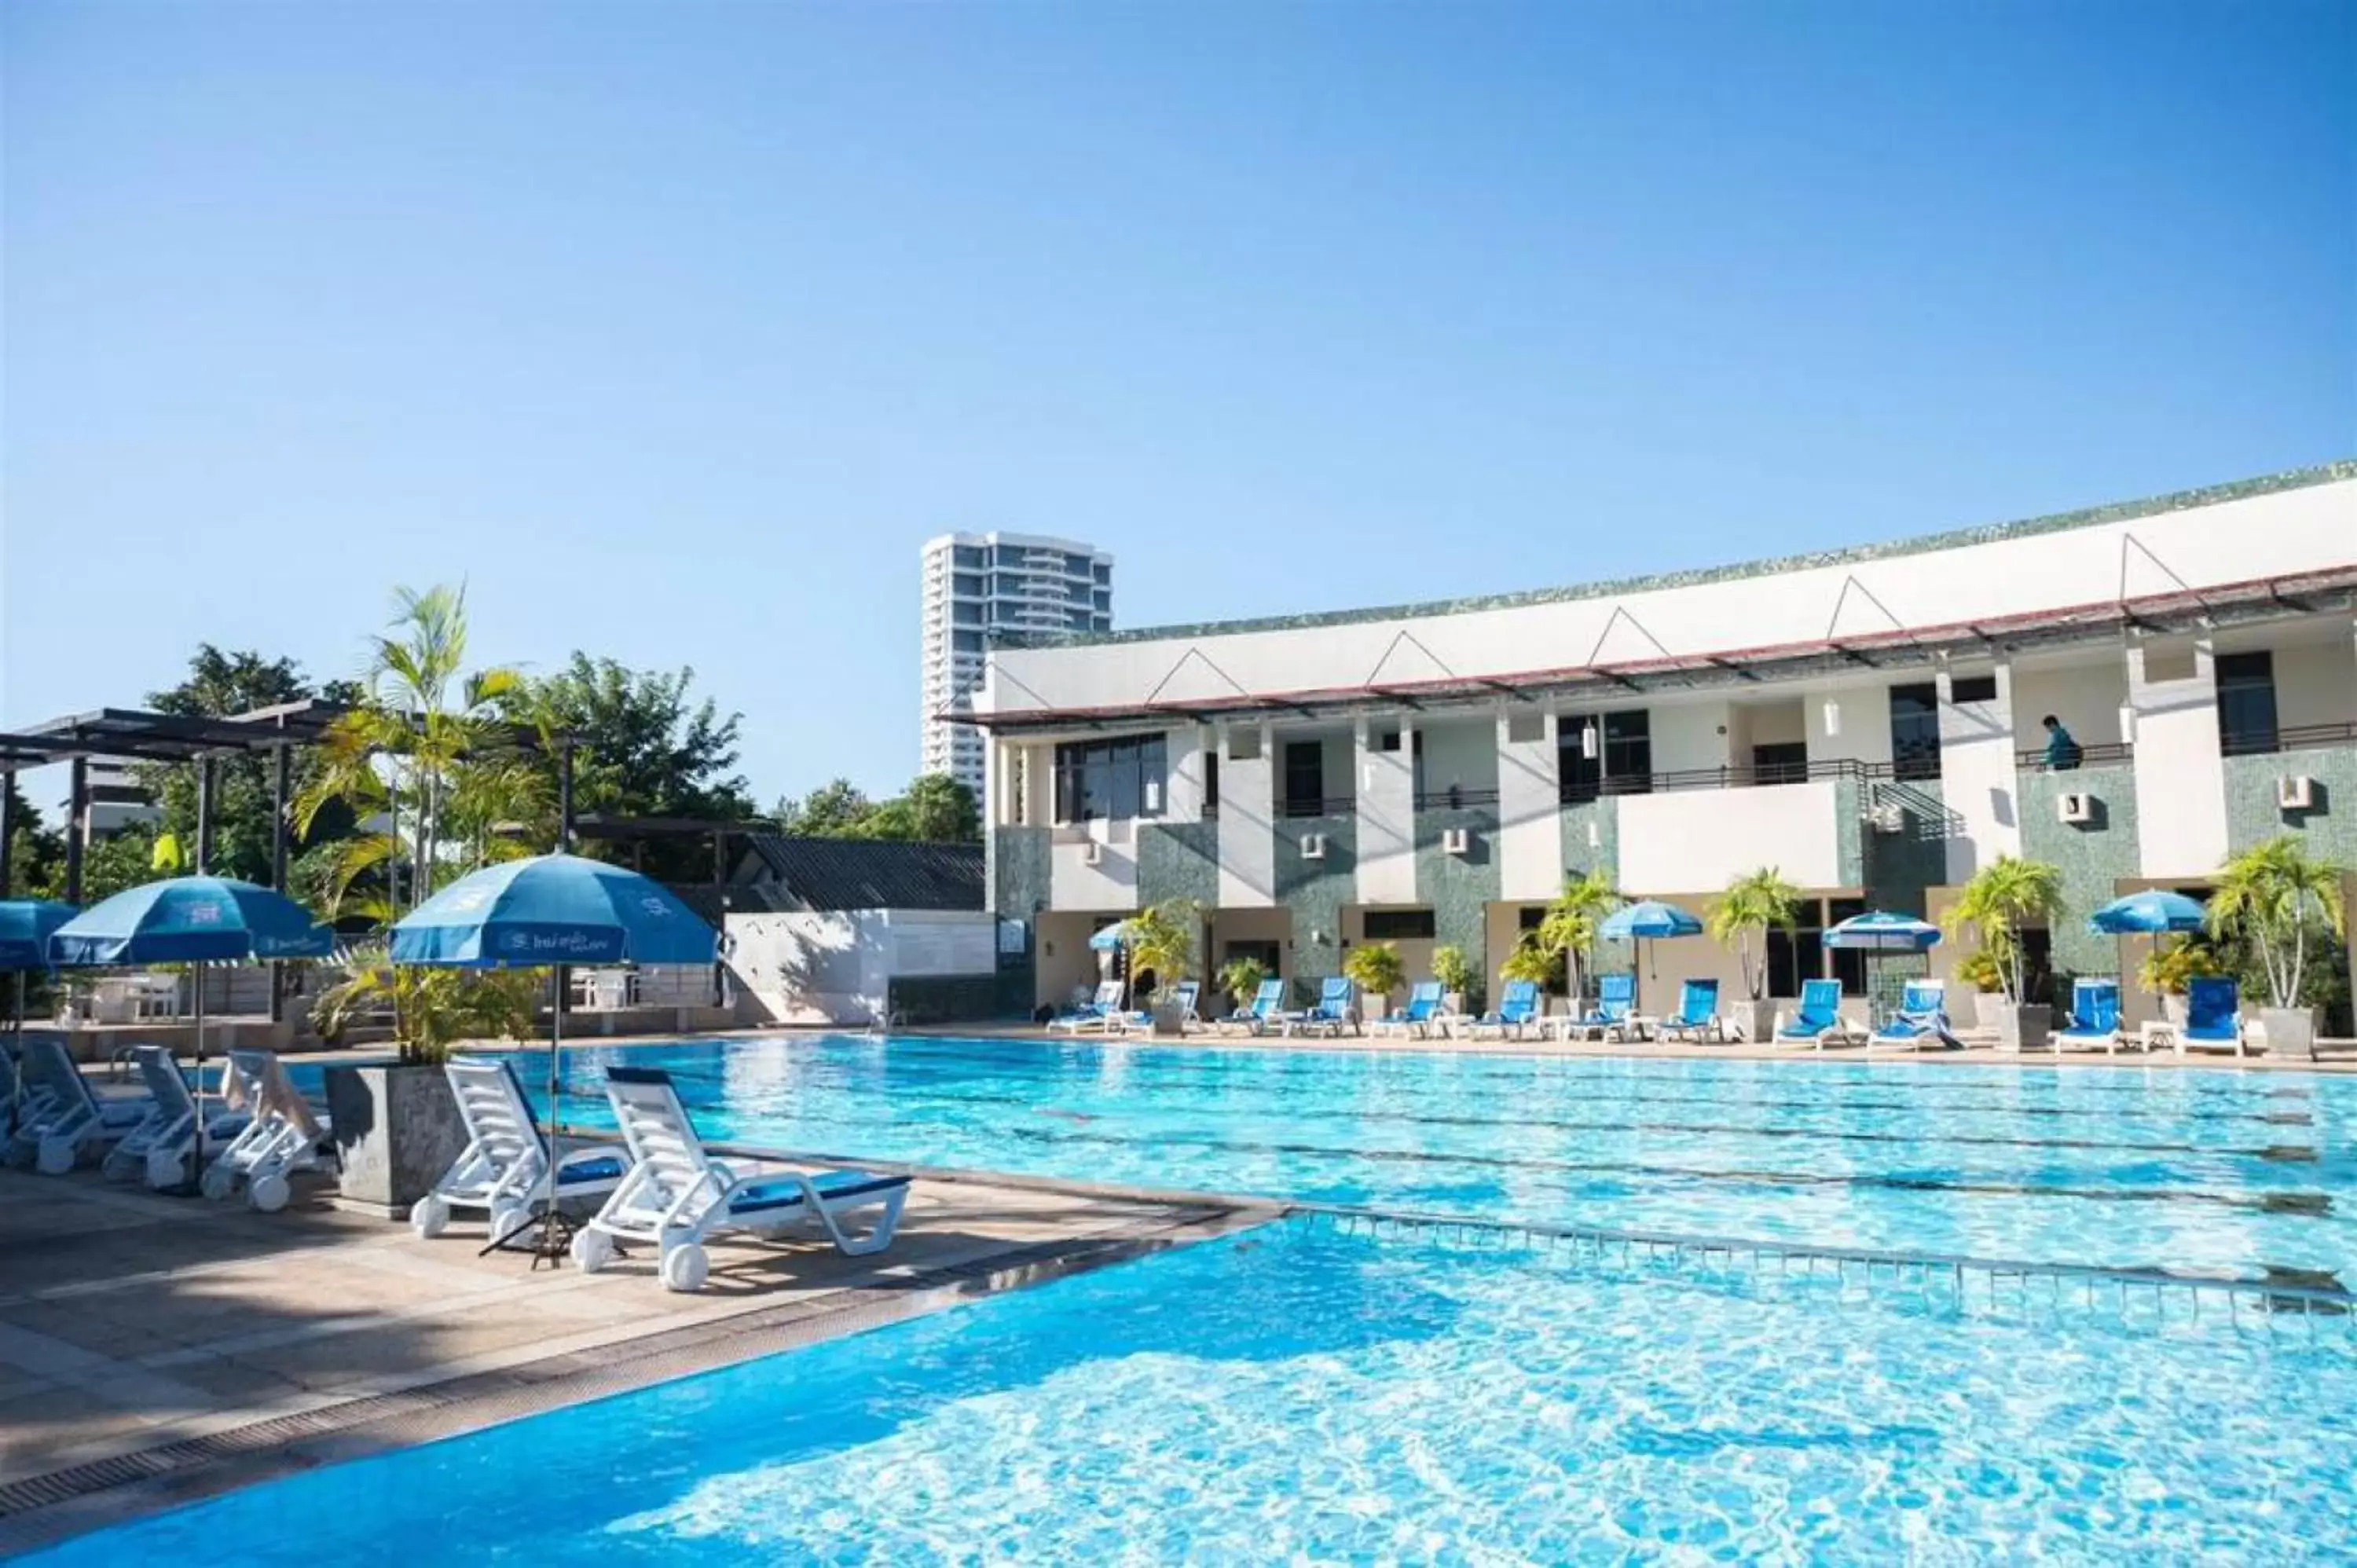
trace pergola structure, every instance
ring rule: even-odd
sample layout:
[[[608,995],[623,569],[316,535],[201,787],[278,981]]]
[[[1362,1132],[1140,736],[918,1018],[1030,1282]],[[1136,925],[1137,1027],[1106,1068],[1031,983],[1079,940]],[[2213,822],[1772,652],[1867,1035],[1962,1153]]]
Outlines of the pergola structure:
[[[196,765],[198,785],[197,870],[209,870],[213,844],[213,811],[217,766],[221,757],[268,753],[274,760],[272,888],[284,893],[291,837],[287,822],[295,750],[318,743],[331,725],[352,710],[345,704],[308,698],[227,717],[170,714],[144,710],[106,708],[49,721],[18,732],[0,732],[0,891],[9,886],[14,781],[18,771],[63,762],[70,769],[64,901],[81,903],[86,812],[90,804],[88,764],[92,759]],[[574,740],[562,734],[552,740],[559,759],[559,844],[569,849],[573,835],[572,791]],[[544,744],[538,730],[518,725],[512,736],[518,745],[540,750]],[[280,1004],[274,986],[273,1019]]]

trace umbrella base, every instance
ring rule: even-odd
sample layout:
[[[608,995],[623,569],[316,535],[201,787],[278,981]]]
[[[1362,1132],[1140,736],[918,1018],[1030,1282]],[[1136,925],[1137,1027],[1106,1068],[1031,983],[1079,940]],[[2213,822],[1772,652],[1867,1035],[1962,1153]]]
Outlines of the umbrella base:
[[[487,1256],[495,1251],[516,1251],[528,1253],[533,1259],[531,1268],[535,1271],[544,1263],[553,1268],[561,1267],[567,1259],[577,1225],[559,1209],[544,1214],[536,1210],[522,1218],[481,1249],[478,1256]],[[537,1235],[527,1238],[527,1234],[537,1228]]]

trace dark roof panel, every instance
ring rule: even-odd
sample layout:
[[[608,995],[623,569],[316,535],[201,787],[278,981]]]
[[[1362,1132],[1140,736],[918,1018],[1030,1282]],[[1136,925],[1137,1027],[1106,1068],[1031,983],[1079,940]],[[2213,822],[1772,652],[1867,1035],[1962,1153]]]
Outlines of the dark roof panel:
[[[979,910],[985,908],[985,855],[981,844],[791,837],[771,833],[755,833],[748,841],[772,877],[784,884],[796,901],[813,910],[892,909]]]

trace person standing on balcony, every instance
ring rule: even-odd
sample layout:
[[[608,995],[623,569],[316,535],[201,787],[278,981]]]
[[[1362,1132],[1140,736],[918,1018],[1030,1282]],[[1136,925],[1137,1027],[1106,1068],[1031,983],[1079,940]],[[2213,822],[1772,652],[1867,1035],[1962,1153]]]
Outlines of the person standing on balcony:
[[[2056,715],[2048,714],[2040,721],[2048,736],[2044,755],[2044,765],[2048,772],[2073,771],[2080,767],[2083,755],[2081,747]]]

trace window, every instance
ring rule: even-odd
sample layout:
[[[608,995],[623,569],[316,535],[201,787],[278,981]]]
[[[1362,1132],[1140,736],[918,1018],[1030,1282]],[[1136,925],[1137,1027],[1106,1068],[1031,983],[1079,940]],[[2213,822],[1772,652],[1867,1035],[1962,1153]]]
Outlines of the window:
[[[1060,822],[1159,817],[1167,781],[1165,738],[1158,736],[1060,745],[1055,749],[1054,796],[1055,820]]]
[[[1952,703],[1955,704],[1993,703],[1997,699],[1996,682],[1994,674],[1954,677],[1952,681]]]
[[[979,630],[955,630],[952,636],[952,644],[953,650],[963,652],[981,652],[984,647],[984,636]]]
[[[1109,585],[1111,576],[1111,567],[1109,564],[1093,564],[1092,578],[1099,585]]]
[[[968,626],[980,626],[984,619],[981,605],[960,600],[952,605],[952,624]]]
[[[1092,564],[1087,556],[1077,554],[1068,554],[1066,558],[1066,569],[1069,575],[1086,576],[1090,574]]]
[[[952,593],[961,597],[978,598],[985,596],[986,579],[977,575],[957,574],[952,578]]]
[[[1867,991],[1868,952],[1855,949],[1823,950],[1821,935],[1818,945],[1830,960],[1832,975],[1840,981],[1843,995],[1865,995]],[[1860,899],[1830,899],[1825,901],[1824,924],[1827,928],[1866,912],[1867,905]]]
[[[1280,942],[1271,940],[1234,940],[1222,941],[1222,965],[1243,959],[1251,959],[1257,962],[1267,976],[1275,977],[1281,973],[1281,958]]]
[[[1594,800],[1601,793],[1645,793],[1652,788],[1649,713],[1645,710],[1630,710],[1598,715],[1582,715],[1559,731],[1560,798],[1566,804]],[[1598,757],[1586,757],[1581,742],[1583,731],[1592,724],[1598,728]]]
[[[1891,687],[1889,692],[1893,775],[1898,779],[1935,779],[1941,777],[1941,756],[1936,684],[1927,682]]]
[[[1400,732],[1396,729],[1378,731],[1373,736],[1373,749],[1380,753],[1396,753],[1400,748],[1401,740]]]
[[[1806,742],[1756,744],[1752,749],[1753,781],[1760,786],[1806,781],[1809,775]]]
[[[1321,815],[1325,810],[1324,765],[1324,746],[1321,740],[1286,742],[1284,748],[1284,799],[1286,816]]]
[[[1209,814],[1217,811],[1220,800],[1220,756],[1216,748],[1207,748],[1203,754],[1203,804],[1205,812]]]
[[[2270,651],[2218,655],[2214,665],[2217,691],[2217,711],[2222,753],[2230,756],[2272,753],[2279,748],[2276,695]]]
[[[1367,909],[1362,912],[1362,937],[1367,942],[1432,940],[1437,931],[1435,912],[1428,909]]]
[[[952,565],[961,570],[970,569],[978,571],[987,566],[986,551],[980,547],[959,545],[952,548]]]
[[[1258,759],[1261,756],[1261,734],[1256,728],[1244,728],[1232,731],[1229,734],[1227,744],[1227,756],[1231,761],[1247,761]]]
[[[1506,725],[1507,739],[1510,744],[1522,745],[1535,744],[1544,740],[1545,734],[1545,721],[1544,714],[1517,714],[1509,715]]]
[[[1819,899],[1803,899],[1794,908],[1795,925],[1792,930],[1771,928],[1766,934],[1765,945],[1769,993],[1772,997],[1797,998],[1803,980],[1824,977],[1823,905]]]

